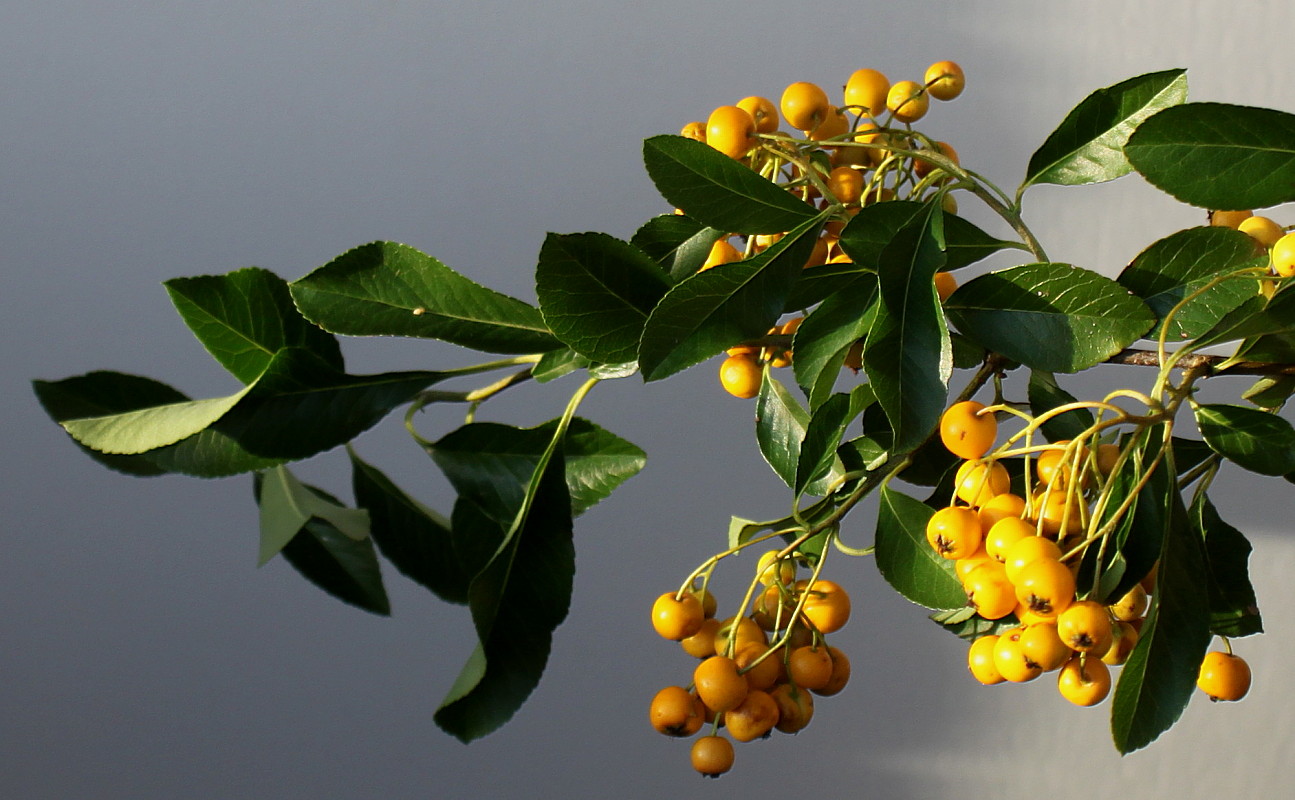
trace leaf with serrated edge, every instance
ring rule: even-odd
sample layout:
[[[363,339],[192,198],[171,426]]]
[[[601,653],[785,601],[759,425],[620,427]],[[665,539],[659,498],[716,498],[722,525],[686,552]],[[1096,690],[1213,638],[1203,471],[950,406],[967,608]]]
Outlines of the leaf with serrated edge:
[[[763,335],[781,316],[785,301],[811,253],[826,215],[820,215],[782,238],[764,252],[746,260],[722,265],[694,275],[673,287],[652,312],[644,329],[638,360],[645,381],[659,380],[696,364],[741,341]]]
[[[573,350],[598,363],[620,363],[635,360],[643,327],[650,313],[669,287],[669,281],[659,265],[636,247],[605,234],[589,233],[562,235],[549,233],[542,246],[536,271],[536,290],[545,322],[556,337]]]
[[[1138,76],[1094,92],[1073,109],[1031,158],[1021,191],[1033,184],[1044,183],[1079,185],[1112,180],[1130,172],[1132,168],[1125,156],[1124,145],[1141,122],[1160,110],[1186,100],[1187,86],[1185,70],[1175,69]]]
[[[289,285],[293,299],[305,317],[329,332],[348,335],[391,335],[438,339],[489,353],[540,353],[561,346],[548,330],[538,310],[519,300],[478,285],[433,258],[407,245],[391,242],[375,242],[353,249]]]
[[[789,231],[816,216],[815,209],[786,190],[705,144],[678,135],[661,135],[644,140],[643,155],[648,175],[664,198],[704,225],[728,232],[746,234],[773,234]]]
[[[893,450],[904,451],[920,443],[929,433],[943,411],[952,364],[950,337],[933,283],[933,275],[944,264],[940,207],[931,205],[909,225],[902,229],[884,250],[879,261],[879,300],[876,316],[864,346],[863,365],[876,396],[894,431]]]
[[[884,486],[880,491],[880,500],[876,533],[875,554],[877,567],[886,581],[905,598],[927,608],[944,610],[961,608],[967,605],[967,596],[954,570],[953,562],[940,556],[926,541],[925,526],[934,510],[922,502]]]
[[[986,274],[964,284],[945,302],[945,310],[960,332],[985,347],[1035,369],[1051,372],[1075,372],[1102,362],[1147,333],[1156,319],[1144,303],[1114,281],[1094,272],[1059,263],[1035,263]]]
[[[1130,138],[1124,151],[1135,168],[1153,185],[1185,203],[1209,209],[1238,209],[1265,208],[1295,200],[1295,115],[1271,109],[1216,103],[1192,103],[1164,110],[1145,121]]]
[[[1245,268],[1266,266],[1268,256],[1265,248],[1245,233],[1221,226],[1185,229],[1155,242],[1138,255],[1118,276],[1117,281],[1140,297],[1162,319],[1189,296],[1196,295],[1178,308],[1169,323],[1168,341],[1173,342],[1198,336],[1209,330],[1231,311],[1256,294],[1256,278],[1227,280],[1201,292],[1211,281]]]
[[[299,347],[310,350],[340,371],[345,368],[337,339],[304,319],[293,304],[287,283],[272,272],[257,268],[246,268],[223,275],[176,278],[164,283],[176,308],[190,329],[211,355],[244,384],[250,383],[262,374],[275,354],[285,347]]]
[[[1203,590],[1207,576],[1201,541],[1190,528],[1175,482],[1169,480],[1167,495],[1157,499],[1167,507],[1166,522],[1151,609],[1134,650],[1122,668],[1112,701],[1111,724],[1116,749],[1123,755],[1145,747],[1176,722],[1194,692],[1200,663],[1210,641],[1208,596]],[[1160,467],[1172,470],[1172,463]]]

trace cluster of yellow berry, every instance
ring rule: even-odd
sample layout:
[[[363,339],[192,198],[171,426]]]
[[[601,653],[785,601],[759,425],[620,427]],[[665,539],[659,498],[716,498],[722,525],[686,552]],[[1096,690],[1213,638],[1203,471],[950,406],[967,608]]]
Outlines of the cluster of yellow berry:
[[[907,80],[891,84],[885,75],[874,69],[857,69],[843,87],[842,103],[834,106],[821,86],[800,81],[786,87],[777,106],[767,98],[754,96],[714,109],[706,121],[685,124],[680,134],[708,144],[820,208],[835,210],[805,264],[806,268],[852,261],[837,243],[844,225],[866,205],[896,199],[923,199],[935,190],[944,191],[942,202],[949,213],[957,209],[955,198],[948,192],[949,169],[959,165],[957,152],[946,142],[934,141],[909,126],[927,114],[931,98],[950,101],[962,93],[966,83],[962,68],[953,61],[941,61],[929,66],[922,82]],[[781,238],[782,234],[723,237],[714,243],[700,271],[742,260],[762,251]],[[722,385],[737,397],[753,397],[758,391],[760,358],[735,360],[732,350],[720,373]],[[949,272],[936,274],[936,287],[942,301],[953,292],[957,282]],[[802,135],[795,137],[779,129],[781,119]]]
[[[955,474],[954,503],[932,514],[925,531],[929,545],[940,555],[951,560],[967,594],[969,606],[986,621],[1015,619],[1016,627],[975,639],[968,652],[968,668],[981,684],[1030,681],[1045,672],[1058,670],[1058,689],[1064,698],[1079,706],[1097,705],[1108,695],[1113,681],[1108,667],[1123,665],[1136,644],[1155,584],[1155,568],[1114,603],[1104,603],[1077,587],[1077,575],[1084,550],[1098,537],[1089,537],[1091,487],[1114,472],[1122,455],[1115,444],[1101,444],[1093,451],[1079,443],[1060,441],[1034,449],[1037,488],[1026,498],[1011,492],[1008,470],[989,453],[997,438],[997,423],[992,410],[973,400],[952,405],[941,418],[940,435],[947,450],[964,461]],[[1213,700],[1238,700],[1247,693],[1251,677],[1247,664],[1229,651],[1208,653],[1202,665],[1198,684]]]
[[[1252,210],[1237,210],[1235,211],[1212,211],[1210,217],[1210,225],[1230,227],[1248,234],[1269,250],[1271,272],[1280,278],[1289,278],[1295,275],[1295,232],[1287,232],[1279,223],[1268,217],[1254,214]]]
[[[850,676],[850,662],[843,652],[827,644],[825,637],[845,626],[851,612],[849,594],[834,582],[815,578],[797,580],[796,555],[769,550],[761,558],[743,607],[751,611],[722,620],[715,619],[716,600],[706,587],[660,595],[652,607],[652,623],[659,636],[680,643],[685,653],[698,659],[691,685],[662,688],[651,701],[649,716],[653,727],[666,736],[691,737],[709,723],[711,732],[695,740],[690,754],[693,767],[700,773],[714,778],[732,768],[735,756],[732,740],[746,742],[769,736],[773,730],[795,734],[810,724],[814,711],[814,695],[829,696],[842,691]]]

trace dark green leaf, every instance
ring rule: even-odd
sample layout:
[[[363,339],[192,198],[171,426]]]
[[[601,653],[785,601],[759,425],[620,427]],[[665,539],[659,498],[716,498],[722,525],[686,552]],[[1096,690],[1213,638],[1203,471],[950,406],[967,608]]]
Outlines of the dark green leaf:
[[[789,231],[813,219],[818,212],[799,198],[729,157],[702,143],[677,135],[660,135],[645,140],[643,150],[645,165],[650,178],[665,199],[702,224],[730,233],[751,234],[773,234]]]
[[[727,264],[696,274],[672,288],[652,313],[644,329],[638,360],[645,380],[659,380],[694,365],[736,343],[763,335],[781,316],[785,301],[810,255],[825,216],[820,216],[791,232],[762,253],[746,260]]]
[[[1136,257],[1118,277],[1118,282],[1143,299],[1155,314],[1162,319],[1183,300],[1204,288],[1215,279],[1248,267],[1265,266],[1267,258],[1266,250],[1252,236],[1226,227],[1217,226],[1187,229],[1173,234],[1154,243]],[[1169,323],[1169,343],[1196,337],[1210,330],[1228,313],[1256,295],[1256,281],[1251,278],[1225,281],[1203,292],[1179,308]]]
[[[1128,173],[1132,168],[1125,156],[1124,147],[1130,136],[1142,121],[1161,109],[1184,102],[1187,91],[1185,70],[1176,69],[1142,75],[1094,92],[1073,109],[1031,158],[1021,191],[1033,184],[1044,183],[1078,185],[1112,180]]]
[[[311,351],[338,370],[344,369],[340,349],[334,337],[306,321],[294,307],[287,283],[267,269],[246,268],[225,275],[178,278],[167,281],[165,285],[177,310],[198,339],[212,356],[244,384],[254,382],[268,366],[275,353],[286,347],[298,347]]]
[[[696,272],[705,261],[714,243],[725,236],[726,232],[704,226],[685,215],[669,214],[655,217],[643,225],[631,238],[630,243],[644,252],[664,268],[673,281],[678,281]]]
[[[556,337],[572,349],[594,362],[618,363],[635,360],[643,327],[649,315],[671,284],[657,263],[635,247],[605,234],[589,233],[562,235],[549,233],[541,249],[536,274],[536,290],[545,322]]]
[[[757,442],[764,458],[778,476],[790,487],[794,486],[801,445],[809,422],[809,414],[800,405],[781,382],[766,373],[757,399],[755,420]]]
[[[60,424],[71,419],[112,415],[145,406],[162,405],[186,401],[188,397],[167,385],[148,378],[107,371],[98,371],[56,381],[33,380],[33,388],[41,405],[52,419]],[[166,474],[166,470],[145,456],[111,455],[94,450],[72,439],[73,443],[91,458],[112,469],[135,476],[148,477]]]
[[[347,252],[290,285],[292,297],[305,317],[329,332],[348,335],[392,335],[439,339],[469,348],[492,353],[520,353],[543,352],[559,346],[535,307],[474,283],[432,257],[404,244],[376,241]]]
[[[949,335],[932,277],[943,265],[941,214],[938,206],[931,206],[911,224],[901,230],[884,250],[879,261],[879,301],[874,322],[865,342],[863,363],[870,382],[894,432],[893,448],[898,451],[909,449],[924,440],[943,412],[952,362]]]
[[[1204,541],[1209,584],[1210,629],[1213,634],[1230,637],[1241,637],[1263,632],[1263,626],[1253,587],[1250,582],[1247,564],[1252,548],[1248,540],[1240,531],[1223,521],[1206,495],[1201,492],[1191,509],[1191,520],[1194,528]]]
[[[1013,614],[997,620],[988,620],[978,615],[973,608],[968,607],[954,610],[936,612],[929,617],[947,631],[969,642],[988,635],[998,635],[1021,624]]]
[[[810,409],[816,409],[831,393],[849,350],[858,341],[863,338],[871,327],[876,311],[877,285],[873,276],[860,276],[855,282],[825,300],[807,316],[796,332],[793,341],[794,358],[792,366],[797,381],[809,400]]]
[[[551,441],[557,422],[551,421],[537,427],[524,429],[496,423],[471,423],[451,432],[430,447],[430,453],[460,494],[476,498],[486,511],[499,514],[495,521],[508,523],[521,504],[529,478]],[[622,483],[641,469],[647,459],[642,450],[587,420],[578,417],[571,420],[564,443],[567,485],[574,515],[580,514],[607,496]]]
[[[390,615],[390,604],[382,582],[380,569],[372,541],[368,539],[356,541],[341,533],[332,525],[315,517],[306,522],[301,531],[282,549],[281,554],[302,576],[338,599],[369,612],[385,616]]]
[[[535,473],[528,480],[523,502],[509,526],[502,546],[472,581],[469,592],[469,603],[479,643],[433,718],[442,729],[466,742],[485,736],[508,721],[537,685],[547,662],[553,631],[565,618],[569,607],[575,564],[570,511],[573,502],[567,491],[560,446],[539,462]]]
[[[1266,302],[1262,311],[1247,317],[1241,314],[1232,315],[1221,323],[1209,338],[1219,340],[1246,338],[1238,349],[1238,357],[1248,360],[1273,363],[1295,363],[1295,291],[1290,290],[1291,283],[1287,285]],[[1227,322],[1233,324],[1225,329]]]
[[[1264,208],[1295,200],[1295,115],[1270,109],[1215,103],[1191,103],[1162,111],[1144,122],[1130,138],[1124,151],[1133,165],[1150,183],[1185,203],[1209,209],[1239,209]]]
[[[788,313],[806,310],[844,291],[848,291],[852,285],[864,286],[868,283],[875,283],[875,269],[862,267],[850,262],[836,262],[805,268],[802,272],[785,303],[783,312]],[[862,278],[865,283],[855,283]]]
[[[834,394],[814,411],[807,424],[798,455],[793,488],[797,494],[803,493],[812,482],[828,473],[834,461],[834,453],[839,445],[847,427],[875,399],[870,385],[858,385],[850,394]]]
[[[913,201],[889,201],[865,206],[850,221],[842,231],[839,244],[858,266],[877,269],[883,250],[900,230],[913,221],[922,210],[925,204]],[[992,237],[973,224],[956,215],[947,213],[943,215],[944,224],[945,270],[954,270],[976,262],[1000,250],[1019,245]]]
[[[1200,663],[1210,642],[1208,595],[1201,590],[1208,578],[1202,544],[1191,528],[1175,484],[1169,480],[1166,494],[1155,499],[1164,510],[1165,526],[1152,607],[1136,647],[1121,671],[1114,695],[1111,720],[1114,743],[1122,755],[1145,747],[1176,722],[1194,692]]]
[[[1156,320],[1147,306],[1115,282],[1096,273],[1065,264],[1039,263],[1016,267],[978,277],[959,288],[945,303],[945,310],[961,332],[985,347],[1033,368],[1050,372],[1075,372],[1100,363],[1144,335]]]
[[[922,502],[884,487],[880,491],[880,504],[876,533],[875,552],[877,567],[887,582],[902,595],[911,601],[928,608],[948,610],[964,608],[967,603],[967,596],[954,570],[953,561],[943,558],[927,543],[925,529],[933,510]]]
[[[1283,418],[1254,408],[1223,404],[1208,404],[1195,407],[1195,417],[1204,441],[1216,452],[1250,471],[1266,475],[1283,475],[1295,469],[1295,429]]]
[[[348,448],[352,469],[352,483],[357,505],[368,512],[370,520],[370,534],[382,555],[403,574],[431,591],[443,600],[454,603],[466,603],[468,584],[472,574],[466,571],[456,558],[450,522],[397,487],[381,471],[361,460],[354,451]]]
[[[1075,398],[1060,387],[1051,373],[1045,371],[1031,370],[1027,393],[1032,413],[1037,417],[1054,408],[1076,402]],[[1048,419],[1041,426],[1045,436],[1051,442],[1077,439],[1094,424],[1093,414],[1088,409],[1074,409]]]

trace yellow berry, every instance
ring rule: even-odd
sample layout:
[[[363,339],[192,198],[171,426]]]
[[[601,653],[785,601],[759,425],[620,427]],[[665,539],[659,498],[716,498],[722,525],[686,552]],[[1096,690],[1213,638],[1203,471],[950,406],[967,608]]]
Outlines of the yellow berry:
[[[965,76],[963,70],[956,62],[946,60],[933,63],[926,71],[924,79],[929,94],[939,100],[945,101],[954,99],[965,89]]]

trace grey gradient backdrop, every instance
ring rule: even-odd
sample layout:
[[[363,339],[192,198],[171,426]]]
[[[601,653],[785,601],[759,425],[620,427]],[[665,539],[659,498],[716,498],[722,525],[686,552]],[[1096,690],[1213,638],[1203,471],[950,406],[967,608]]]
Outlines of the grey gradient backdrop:
[[[955,144],[964,162],[1012,187],[1033,148],[1087,91],[1148,70],[1189,67],[1193,98],[1295,108],[1288,42],[1295,15],[1287,2],[893,3],[859,2],[474,2],[224,2],[219,4],[51,0],[0,9],[0,235],[3,375],[0,609],[0,796],[16,798],[312,797],[365,798],[771,796],[801,787],[823,797],[1275,797],[1295,778],[1289,694],[1293,646],[1289,485],[1234,476],[1220,480],[1220,510],[1257,543],[1252,566],[1270,633],[1240,643],[1258,673],[1251,699],[1230,707],[1194,700],[1180,725],[1149,750],[1121,759],[1108,744],[1107,709],[1071,709],[1045,680],[1023,687],[981,689],[965,674],[963,647],[882,585],[869,561],[838,560],[833,568],[854,593],[858,618],[835,638],[854,660],[855,680],[843,695],[823,700],[807,732],[740,747],[735,774],[708,784],[687,768],[687,746],[649,731],[644,707],[658,686],[685,681],[690,662],[648,629],[647,604],[721,544],[728,515],[781,515],[787,502],[751,442],[751,406],[722,395],[708,366],[663,384],[601,386],[582,413],[650,450],[648,469],[578,523],[576,594],[541,687],[507,728],[468,747],[437,731],[431,714],[471,648],[468,618],[388,570],[394,617],[378,619],[328,599],[279,560],[256,570],[256,521],[249,480],[127,479],[84,458],[37,407],[27,382],[104,368],[151,375],[198,397],[230,392],[232,380],[204,354],[170,308],[159,281],[256,264],[295,278],[350,247],[379,238],[409,242],[492,287],[531,298],[534,257],[546,231],[600,230],[623,236],[663,207],[640,168],[640,142],[753,92],[774,97],[794,79],[836,86],[861,65],[909,78],[940,57],[960,60],[970,77],[965,97],[933,110],[928,131]],[[1200,219],[1131,178],[1098,188],[1031,190],[1027,214],[1054,258],[1114,272],[1148,242]],[[393,420],[359,440],[359,451],[429,503],[448,507],[446,488]],[[390,340],[347,342],[350,368],[366,372],[463,364],[465,355],[434,344]],[[530,425],[557,414],[568,386],[505,395],[487,417]],[[300,465],[303,476],[346,495],[344,461],[337,452]],[[1080,394],[1149,375],[1108,369],[1068,384]],[[422,416],[426,431],[446,430],[455,420],[443,411]],[[858,543],[871,536],[862,511],[845,534]]]

